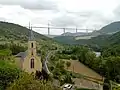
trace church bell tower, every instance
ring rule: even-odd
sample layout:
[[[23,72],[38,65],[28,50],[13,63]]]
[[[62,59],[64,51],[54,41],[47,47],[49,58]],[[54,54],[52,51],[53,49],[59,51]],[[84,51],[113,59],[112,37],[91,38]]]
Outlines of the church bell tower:
[[[28,46],[27,55],[24,61],[23,65],[23,69],[28,72],[31,73],[33,72],[34,74],[36,71],[40,71],[41,73],[42,69],[41,57],[38,57],[37,52],[36,46],[37,46],[33,32],[32,28],[29,24],[30,34],[29,32]]]
[[[31,56],[36,56],[37,54],[37,53],[36,50],[37,52],[36,48],[37,44],[36,46],[36,42],[33,34],[32,27],[30,29],[30,33],[28,43],[28,54]]]

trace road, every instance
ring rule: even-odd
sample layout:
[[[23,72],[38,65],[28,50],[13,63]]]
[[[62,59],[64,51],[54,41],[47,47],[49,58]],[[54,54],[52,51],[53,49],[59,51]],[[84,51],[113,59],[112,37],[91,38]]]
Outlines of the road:
[[[47,55],[44,61],[43,62],[43,69],[48,73],[46,74],[51,74],[51,73],[48,68],[47,63],[51,55],[51,52],[53,55],[54,52],[53,51],[49,51],[47,54]]]

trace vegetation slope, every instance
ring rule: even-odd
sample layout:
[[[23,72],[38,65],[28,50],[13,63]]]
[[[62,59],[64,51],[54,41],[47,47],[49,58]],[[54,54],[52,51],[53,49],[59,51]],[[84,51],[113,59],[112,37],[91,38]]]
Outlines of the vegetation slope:
[[[10,46],[12,44],[16,44],[13,46],[15,47],[15,45],[17,46],[22,46],[27,49],[27,45],[30,31],[28,28],[15,24],[6,22],[0,22],[0,45],[3,44],[6,44]],[[62,45],[60,45],[53,40],[45,36],[33,31],[34,33],[35,40],[37,41],[37,48],[40,50],[48,50],[57,48],[61,46]],[[16,48],[17,50],[18,48],[18,47]],[[7,45],[3,45],[5,46]],[[21,49],[20,51],[22,51]]]
[[[25,27],[15,24],[6,22],[0,22],[0,38],[1,42],[3,40],[8,40],[6,41],[13,40],[28,40],[29,32],[30,30]],[[35,38],[37,39],[48,40],[46,41],[50,40],[50,39],[36,32],[34,32]]]
[[[118,47],[119,45],[119,35],[120,33],[117,33],[112,36],[104,37],[108,39],[108,43],[110,43],[109,47],[101,50],[102,54],[100,57],[96,57],[92,50],[87,47],[78,45],[74,46],[72,46],[68,45],[61,49],[57,49],[57,52],[53,55],[50,58],[49,66],[50,70],[53,74],[51,77],[60,81],[60,85],[62,85],[65,83],[73,83],[71,79],[72,78],[77,76],[70,72],[67,72],[64,67],[65,62],[60,60],[63,59],[71,60],[69,59],[78,60],[98,73],[106,78],[106,82],[109,83],[109,80],[111,80],[115,82],[120,83],[120,47]],[[22,73],[21,75],[22,71],[18,69],[15,65],[14,60],[15,60],[13,55],[21,51],[21,48],[24,52],[24,46],[22,46],[18,44],[17,45],[11,42],[10,44],[5,44],[0,45],[0,77],[2,77],[2,79],[0,81],[0,89],[3,90],[7,89],[8,90],[17,90],[15,89],[22,90],[32,90],[30,89],[39,90],[60,90],[59,88],[57,89],[52,85],[54,84],[51,85],[52,80],[50,80],[47,82],[40,82],[39,79],[33,77],[33,76],[26,74]],[[5,30],[10,29],[8,30],[12,32],[11,29],[15,28],[14,27],[5,29],[4,28],[8,27],[10,23],[3,23],[2,21],[2,24],[8,24],[8,26],[4,27],[1,29],[0,30],[5,33],[0,35],[2,39],[0,42],[9,42],[9,40],[16,41],[14,42],[18,41],[19,43],[23,42],[23,44],[26,43],[27,38],[24,40],[22,37],[20,42],[20,38],[18,38],[11,33],[10,35],[13,35],[13,37],[9,38],[5,36],[10,34],[9,33],[5,31],[3,31],[3,29]],[[50,46],[52,45],[48,42],[53,42],[52,40],[48,39],[44,40],[44,39],[38,38],[38,40],[40,39],[42,43],[44,43],[44,44],[40,50],[39,53],[47,52],[47,51],[51,49]],[[67,63],[67,67],[68,66],[71,64]],[[107,40],[103,38],[103,42],[105,40]],[[15,26],[17,25],[13,24],[11,25],[15,25]],[[20,28],[18,32],[21,30]],[[25,36],[24,37],[27,35],[25,34],[24,33]],[[43,42],[46,42],[46,45],[45,43]],[[109,89],[104,89],[107,90]],[[118,90],[120,89],[115,89]],[[47,46],[47,50],[46,48]],[[41,50],[42,48],[42,52]]]
[[[120,29],[120,22],[118,21],[119,22],[114,22],[108,25],[105,26],[100,30],[92,33],[100,33],[100,35],[96,37],[92,37],[91,39],[82,39],[76,40],[76,37],[70,36],[59,36],[54,38],[54,40],[55,40],[61,43],[66,44],[74,44],[85,45],[86,44],[93,47],[98,46],[96,47],[101,46],[106,46],[112,44],[118,44],[119,42],[119,38],[120,40],[119,35],[120,37],[120,31],[119,33]]]
[[[114,22],[107,25],[102,28],[99,32],[104,33],[108,34],[106,33],[112,33],[120,31],[120,21],[116,21],[118,22]]]

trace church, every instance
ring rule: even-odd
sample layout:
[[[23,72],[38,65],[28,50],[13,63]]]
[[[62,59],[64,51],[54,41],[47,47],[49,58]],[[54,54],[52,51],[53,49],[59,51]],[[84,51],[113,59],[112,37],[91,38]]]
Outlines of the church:
[[[50,53],[49,52],[44,61],[42,63],[41,58],[41,57],[37,55],[37,50],[36,46],[37,46],[34,35],[32,29],[32,27],[29,27],[30,30],[28,42],[28,48],[25,52],[21,52],[16,55],[16,62],[19,67],[20,68],[26,72],[31,73],[37,74],[35,75],[39,77],[39,79],[48,79],[48,74],[49,76],[50,72],[48,68],[46,63],[47,61],[47,59]],[[80,88],[83,87],[81,88],[86,88],[98,90],[103,90],[104,77],[101,76],[94,71],[89,68],[78,61],[76,60],[69,60],[71,64],[69,68],[66,70],[71,71],[75,73],[80,73],[78,74],[82,75],[82,78],[73,78],[73,80],[75,84],[75,86]],[[84,75],[84,79],[83,77]]]
[[[21,52],[16,55],[16,60],[17,58],[16,62],[19,67],[26,72],[31,73],[36,73],[36,71],[42,72],[42,70],[44,66],[42,65],[44,65],[41,61],[41,57],[37,55],[36,44],[36,43],[32,29],[33,28],[29,26],[30,31],[29,35],[28,44],[28,48],[25,52]]]

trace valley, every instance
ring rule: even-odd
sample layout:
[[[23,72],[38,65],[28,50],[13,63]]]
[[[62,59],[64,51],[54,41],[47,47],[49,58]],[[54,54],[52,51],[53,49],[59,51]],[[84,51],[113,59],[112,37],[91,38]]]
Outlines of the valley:
[[[32,82],[32,85],[39,85],[32,88],[46,88],[45,87],[40,80],[43,78],[49,82],[46,82],[48,88],[52,88],[49,90],[61,90],[61,88],[64,84],[69,83],[75,86],[76,90],[78,88],[92,89],[99,90],[109,90],[103,88],[107,87],[108,89],[111,84],[109,83],[110,79],[113,82],[120,83],[120,79],[119,77],[120,73],[119,71],[120,61],[119,52],[120,54],[119,39],[120,33],[118,32],[114,34],[110,35],[101,35],[87,39],[85,38],[80,38],[72,36],[62,36],[56,37],[52,39],[40,34],[33,31],[35,40],[34,42],[30,40],[29,41],[30,34],[28,33],[32,31],[32,30],[12,23],[2,22],[0,22],[0,33],[1,31],[0,38],[0,70],[5,73],[0,74],[4,79],[3,78],[4,83],[1,83],[0,89],[4,90],[6,88],[12,90],[13,88],[18,89],[16,86],[20,84],[21,86],[23,83],[22,79],[23,80],[25,85],[28,81]],[[25,52],[29,51],[28,53],[33,54],[31,55],[36,55],[35,53],[37,53],[40,58],[41,62],[43,65],[42,77],[41,77],[38,72],[36,78],[36,79],[27,73],[23,72],[17,65],[16,67],[16,60],[19,60],[20,56],[16,57],[17,54],[23,52],[27,53]],[[16,76],[20,76],[19,81],[20,82],[17,82],[15,77],[11,77],[12,74]],[[31,48],[33,47],[28,46],[30,43],[30,46],[32,42],[37,47],[33,49]],[[98,55],[94,53],[96,52],[100,52],[101,54],[97,56]],[[8,81],[7,82],[7,78],[13,78]],[[17,61],[17,63],[18,65],[22,62]],[[11,72],[8,71],[8,68],[10,68]],[[12,82],[11,83],[10,87],[8,82]],[[3,76],[7,73],[9,75],[5,76]],[[28,84],[27,88],[31,88]],[[29,59],[25,58],[24,59],[29,61]],[[35,51],[34,54],[31,50]],[[12,81],[12,79],[15,80],[15,82]],[[22,88],[26,88],[26,86],[22,86],[24,87]],[[27,57],[32,57],[28,55]],[[54,83],[57,82],[57,85]],[[2,68],[5,67],[5,69]],[[54,84],[49,84],[52,83]]]

